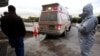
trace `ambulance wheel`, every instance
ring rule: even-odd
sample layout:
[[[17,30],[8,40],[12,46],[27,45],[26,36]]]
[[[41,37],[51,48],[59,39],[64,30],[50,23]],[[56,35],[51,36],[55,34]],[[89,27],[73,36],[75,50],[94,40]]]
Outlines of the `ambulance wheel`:
[[[64,37],[67,37],[67,33],[65,29],[64,33]]]
[[[51,35],[47,34],[46,33],[46,37],[47,39],[51,37]]]
[[[70,26],[67,31],[68,33],[71,29],[71,26]]]
[[[59,36],[62,37],[67,37],[67,31],[66,30]]]

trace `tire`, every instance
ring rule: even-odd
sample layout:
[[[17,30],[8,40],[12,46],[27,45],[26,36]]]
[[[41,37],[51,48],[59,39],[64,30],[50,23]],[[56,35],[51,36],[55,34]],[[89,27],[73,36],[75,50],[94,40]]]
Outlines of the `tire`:
[[[66,30],[68,33],[71,29],[71,25],[68,29],[69,30]]]
[[[65,30],[61,35],[60,37],[67,37],[67,31]]]
[[[67,31],[65,29],[64,33],[64,37],[67,37]]]
[[[71,25],[69,28],[69,32],[71,29]]]
[[[51,35],[47,34],[46,35],[46,39],[50,39],[51,37]]]

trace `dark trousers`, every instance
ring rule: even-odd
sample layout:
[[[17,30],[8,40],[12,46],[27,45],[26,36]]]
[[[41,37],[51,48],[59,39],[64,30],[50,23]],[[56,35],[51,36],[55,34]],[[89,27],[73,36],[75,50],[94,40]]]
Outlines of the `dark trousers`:
[[[23,37],[19,38],[9,38],[9,42],[12,48],[15,48],[16,56],[24,56],[24,42]]]

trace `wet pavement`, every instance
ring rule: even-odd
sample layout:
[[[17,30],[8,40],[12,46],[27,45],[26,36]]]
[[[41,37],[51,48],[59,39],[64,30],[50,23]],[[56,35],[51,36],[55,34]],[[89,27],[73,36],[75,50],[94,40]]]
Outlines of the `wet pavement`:
[[[78,35],[77,37],[78,34],[77,29],[74,27],[73,26],[70,32],[67,32],[67,37],[66,38],[62,36],[63,37],[50,38],[52,37],[48,36],[50,37],[45,39],[45,35],[40,35],[36,38],[31,35],[30,38],[25,39],[24,44],[25,42],[25,56],[80,56],[80,49],[78,39]],[[92,55],[90,56],[100,56],[100,47],[99,49],[100,45],[100,32],[97,32],[96,35],[96,40],[91,52]],[[9,46],[8,45],[7,52],[7,56],[15,56],[15,54],[14,49]]]
[[[54,38],[48,37],[50,38],[45,39],[45,36],[43,35],[40,36],[39,34],[39,37],[36,38],[34,37],[26,39],[24,43],[25,43],[25,56],[79,56],[80,51],[77,35],[77,29],[76,28],[72,28],[72,30],[71,31],[67,33],[67,37],[66,38],[62,36],[63,37],[58,37]],[[8,50],[7,52],[8,56],[15,56],[14,50],[13,50],[9,45]]]

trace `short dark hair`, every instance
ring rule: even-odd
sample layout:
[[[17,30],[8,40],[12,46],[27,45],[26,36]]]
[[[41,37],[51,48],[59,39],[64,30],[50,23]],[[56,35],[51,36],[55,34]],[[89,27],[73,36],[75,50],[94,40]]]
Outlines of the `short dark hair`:
[[[15,12],[16,9],[13,5],[9,5],[8,7],[8,11],[11,12]]]

